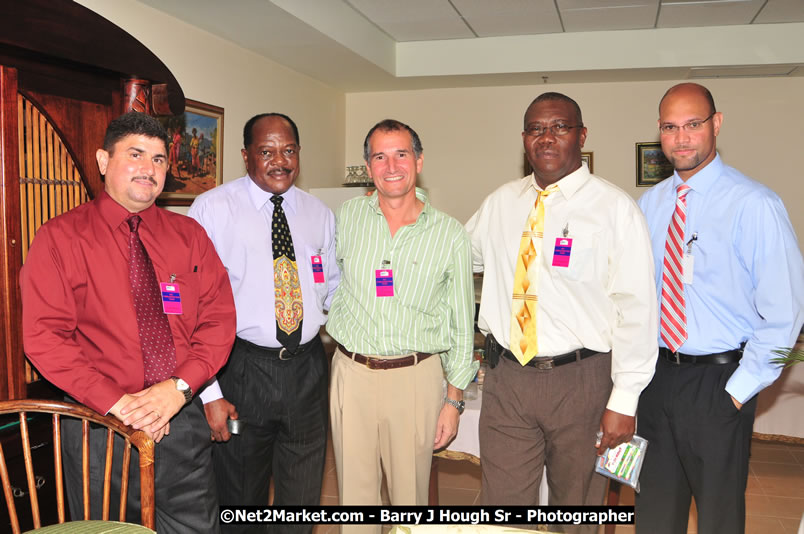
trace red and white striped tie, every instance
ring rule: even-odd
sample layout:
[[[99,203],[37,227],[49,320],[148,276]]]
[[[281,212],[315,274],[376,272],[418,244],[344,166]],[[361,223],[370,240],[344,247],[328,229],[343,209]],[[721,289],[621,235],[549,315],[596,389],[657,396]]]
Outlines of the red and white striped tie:
[[[663,267],[661,311],[661,337],[671,351],[676,352],[687,338],[685,303],[683,281],[683,248],[686,219],[686,196],[690,189],[689,185],[683,184],[677,188],[677,203],[668,230]]]

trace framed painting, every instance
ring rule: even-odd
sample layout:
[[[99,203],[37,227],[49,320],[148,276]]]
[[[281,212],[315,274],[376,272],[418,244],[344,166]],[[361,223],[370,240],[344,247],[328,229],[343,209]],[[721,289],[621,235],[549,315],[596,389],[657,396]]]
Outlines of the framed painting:
[[[654,185],[660,182],[673,174],[674,170],[673,164],[665,157],[659,142],[650,142],[646,143],[636,143],[636,185],[639,187],[646,187]]]
[[[582,152],[581,154],[581,158],[582,162],[586,162],[590,173],[594,173],[593,168],[593,152]]]
[[[182,115],[158,118],[169,134],[168,159],[168,170],[164,189],[158,200],[159,205],[190,205],[196,196],[217,186],[222,183],[223,130],[224,108],[187,99],[185,111]]]
[[[593,152],[581,152],[581,158],[582,162],[586,162],[590,173],[593,173]],[[524,172],[525,177],[534,171],[533,170],[527,158],[527,155],[524,155],[524,166],[523,164]]]

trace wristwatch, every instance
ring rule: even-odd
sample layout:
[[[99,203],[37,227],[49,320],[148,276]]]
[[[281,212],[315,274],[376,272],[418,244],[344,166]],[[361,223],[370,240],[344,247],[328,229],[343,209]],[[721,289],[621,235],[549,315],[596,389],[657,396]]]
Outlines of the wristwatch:
[[[465,409],[465,402],[462,400],[458,401],[451,399],[447,397],[444,402],[452,406],[457,409],[459,415],[463,414],[463,413]]]
[[[185,399],[185,404],[189,403],[192,399],[193,394],[192,390],[187,382],[180,378],[175,376],[170,377],[174,382],[177,390],[183,394]]]

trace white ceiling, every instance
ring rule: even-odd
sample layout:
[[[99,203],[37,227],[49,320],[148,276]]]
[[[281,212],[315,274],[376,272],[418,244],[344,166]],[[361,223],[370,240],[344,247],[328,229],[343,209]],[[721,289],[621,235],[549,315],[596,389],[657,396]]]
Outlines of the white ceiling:
[[[726,76],[804,76],[804,0],[239,0],[139,0],[155,8],[328,84],[349,91],[564,82],[650,80]]]

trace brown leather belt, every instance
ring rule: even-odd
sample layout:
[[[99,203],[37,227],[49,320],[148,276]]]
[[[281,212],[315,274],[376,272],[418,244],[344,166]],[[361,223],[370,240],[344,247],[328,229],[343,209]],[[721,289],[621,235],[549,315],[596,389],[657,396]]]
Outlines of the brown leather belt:
[[[389,359],[372,358],[355,352],[349,351],[341,344],[337,342],[337,347],[342,353],[356,362],[364,365],[370,369],[377,370],[384,370],[402,368],[412,366],[434,355],[431,353],[415,353],[404,357]]]

